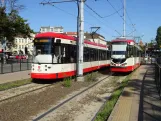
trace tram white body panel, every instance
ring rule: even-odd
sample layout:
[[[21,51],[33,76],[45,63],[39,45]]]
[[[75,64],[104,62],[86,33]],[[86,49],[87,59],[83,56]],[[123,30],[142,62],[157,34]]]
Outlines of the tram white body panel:
[[[58,44],[63,44],[65,45],[60,45],[54,46],[54,48],[55,49],[51,50],[52,54],[50,53],[45,54],[43,53],[39,55],[36,55],[34,59],[34,63],[32,64],[31,71],[31,78],[44,79],[53,79],[62,78],[70,76],[73,76],[77,74],[76,71],[76,66],[77,66],[75,62],[77,61],[71,56],[67,56],[69,50],[70,54],[74,51],[74,52],[77,50],[73,49],[72,51],[68,48],[71,47],[76,46],[76,41],[74,37],[71,37],[64,35],[53,33],[42,34],[44,33],[38,35],[36,39],[43,38],[43,37],[50,38],[50,43],[51,41],[54,43],[51,43],[48,45],[57,44],[57,40],[58,40]],[[83,73],[90,72],[102,68],[100,67],[105,67],[110,66],[110,60],[102,58],[102,61],[100,58],[100,54],[93,50],[101,50],[98,52],[103,52],[102,55],[105,52],[108,52],[107,43],[102,40],[100,40],[100,43],[97,43],[89,41],[86,40],[84,43],[84,48],[93,49],[92,52],[95,52],[94,58],[90,58],[94,60],[92,61],[90,61],[88,60],[83,63]],[[42,40],[42,42],[47,41],[49,40]],[[44,49],[45,53],[47,51],[49,51]],[[66,62],[66,61],[70,61],[71,62]],[[41,50],[40,46],[39,49]],[[51,39],[54,38],[54,40]],[[42,45],[42,43],[39,44]],[[44,43],[43,47],[45,45]],[[99,56],[98,57],[98,58],[95,57]],[[71,58],[66,58],[69,57]],[[61,56],[60,54],[61,52]]]
[[[32,68],[31,72],[34,73],[43,73],[41,72],[46,73],[56,73],[65,72],[76,71],[76,65],[75,63],[71,63],[69,64],[32,64],[32,65],[31,69]],[[84,62],[83,65],[83,69],[89,69],[91,68],[92,70],[92,67],[99,68],[101,66],[109,66],[110,60],[106,60],[104,61],[87,62]],[[94,68],[93,70],[95,70]]]
[[[137,46],[133,40],[119,39],[117,40],[112,41],[112,48],[111,53],[112,53],[111,57],[111,61],[110,66],[112,72],[128,72],[132,71],[138,67],[139,67],[140,63],[141,63],[141,59],[140,54],[137,53],[140,52],[140,49],[138,45]]]

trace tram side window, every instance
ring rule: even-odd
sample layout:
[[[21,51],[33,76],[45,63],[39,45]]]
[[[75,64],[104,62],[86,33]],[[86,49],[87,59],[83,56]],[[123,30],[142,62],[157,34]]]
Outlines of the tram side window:
[[[87,60],[85,61],[90,62],[91,59],[90,48],[87,47],[86,50],[86,58]]]
[[[93,49],[91,49],[93,48],[89,49],[90,53],[90,61],[93,61]]]
[[[93,61],[96,61],[96,49],[93,49]]]
[[[136,49],[137,48],[133,47],[133,57],[136,57]]]
[[[127,48],[127,57],[129,57],[133,56],[133,47],[130,45],[128,45]]]
[[[97,48],[95,52],[96,56],[96,61],[98,61],[98,52]]]
[[[88,61],[88,54],[87,47],[84,47],[84,54],[83,61],[86,62]]]
[[[110,59],[110,53],[111,53],[108,49],[107,51],[107,60]]]
[[[75,63],[76,61],[76,53],[77,55],[76,50],[76,46],[74,45],[69,45],[70,53],[69,51],[70,55],[70,61],[71,63]]]
[[[104,57],[105,55],[104,60],[107,60],[107,53],[106,55],[107,51],[105,49],[104,52]]]
[[[99,60],[102,60],[102,50],[99,50]]]
[[[66,44],[62,44],[61,49],[61,59],[62,63],[70,63],[70,57],[69,48],[70,46]]]

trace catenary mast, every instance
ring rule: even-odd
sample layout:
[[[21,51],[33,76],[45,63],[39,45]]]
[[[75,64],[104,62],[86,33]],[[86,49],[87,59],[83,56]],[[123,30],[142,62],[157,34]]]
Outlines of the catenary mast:
[[[126,35],[126,27],[125,23],[126,15],[125,16],[126,11],[125,6],[126,8],[126,0],[124,0],[124,5],[123,6],[124,10],[123,15],[124,19],[123,17],[123,37],[127,36]]]

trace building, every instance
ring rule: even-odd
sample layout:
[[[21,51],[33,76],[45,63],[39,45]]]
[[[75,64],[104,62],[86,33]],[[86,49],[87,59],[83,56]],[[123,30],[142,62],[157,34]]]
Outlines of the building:
[[[143,47],[144,45],[141,39],[138,44],[139,45]]]
[[[77,37],[77,32],[65,32],[63,33],[69,36]]]
[[[27,47],[29,54],[32,54],[33,52],[33,41],[36,34],[31,34],[31,38],[27,38],[29,37],[25,38],[24,37],[20,35],[16,37],[15,37],[14,41],[14,45],[12,49],[13,52],[19,54],[21,50],[22,51],[24,55],[25,53],[25,47]]]
[[[101,44],[108,44],[108,43],[105,39],[105,37],[97,33],[92,33],[94,34],[86,32],[84,34],[84,39],[89,41]],[[69,36],[77,37],[77,32],[65,32],[63,33]],[[101,40],[101,41],[100,42],[100,40]],[[103,40],[103,41],[102,42],[102,40]]]
[[[40,33],[47,32],[52,32],[59,33],[63,33],[63,31],[64,31],[62,26],[58,27],[54,27],[48,26],[45,27],[46,26],[40,28]]]
[[[105,42],[105,38],[101,35],[97,33],[92,34],[87,32],[85,32],[84,35],[84,39],[86,39],[92,41],[99,39],[104,40]],[[69,36],[77,37],[77,32],[65,32],[63,33]]]

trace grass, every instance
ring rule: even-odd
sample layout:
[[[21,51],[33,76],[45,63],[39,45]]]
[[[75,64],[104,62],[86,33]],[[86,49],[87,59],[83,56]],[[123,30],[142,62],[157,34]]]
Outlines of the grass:
[[[105,121],[112,111],[115,105],[115,104],[117,101],[122,91],[123,90],[119,89],[114,92],[109,100],[109,101],[106,102],[104,106],[103,110],[100,111],[97,116],[95,120],[96,121]]]
[[[96,117],[95,121],[103,121],[107,120],[111,113],[117,101],[123,90],[125,86],[127,86],[129,80],[132,75],[135,71],[134,72],[130,74],[124,79],[119,87],[115,90],[110,98],[105,104],[103,108],[99,111]]]
[[[63,86],[66,87],[71,87],[72,79],[72,77],[67,77],[63,79]]]
[[[96,81],[98,76],[99,76],[98,72],[92,72],[85,75],[85,81]]]
[[[9,82],[4,84],[0,84],[0,91],[2,91],[13,88],[17,87],[28,84],[32,82],[32,79],[24,79],[22,80],[18,80],[13,82]]]

